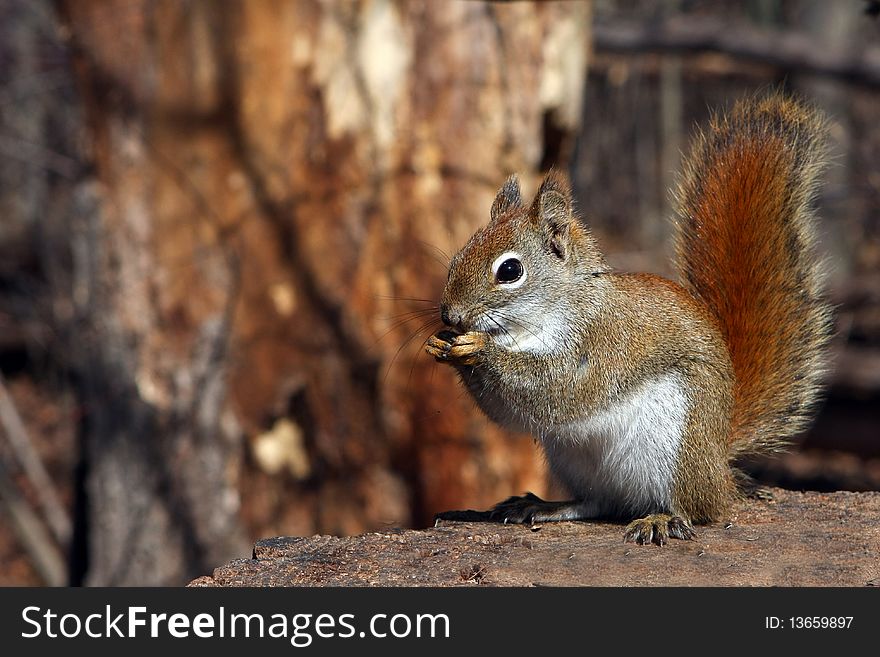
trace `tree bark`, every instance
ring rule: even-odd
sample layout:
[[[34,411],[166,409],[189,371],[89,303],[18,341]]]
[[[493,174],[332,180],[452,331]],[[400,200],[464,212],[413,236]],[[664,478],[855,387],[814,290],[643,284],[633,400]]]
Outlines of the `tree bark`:
[[[542,490],[543,474],[531,442],[507,435],[483,420],[449,373],[420,352],[447,272],[444,261],[486,220],[494,192],[508,173],[517,172],[533,189],[542,163],[566,168],[564,145],[578,123],[588,49],[589,3],[528,3],[341,1],[191,3],[75,0],[62,4],[85,106],[100,209],[75,229],[82,350],[78,363],[85,420],[88,584],[161,584],[182,582],[247,551],[246,534],[355,533],[389,524],[421,525],[446,508],[486,505],[527,488]]]

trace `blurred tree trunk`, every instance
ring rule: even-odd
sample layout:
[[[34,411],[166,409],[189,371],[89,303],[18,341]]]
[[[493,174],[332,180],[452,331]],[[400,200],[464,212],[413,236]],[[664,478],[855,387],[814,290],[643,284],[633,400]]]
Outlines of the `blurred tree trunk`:
[[[424,524],[442,508],[485,505],[526,488],[542,490],[543,476],[531,442],[507,435],[483,420],[448,372],[419,352],[431,319],[446,273],[435,252],[452,254],[487,217],[493,194],[508,173],[519,172],[533,190],[541,163],[558,165],[578,121],[588,48],[588,2],[487,4],[479,2],[158,2],[73,0],[61,3],[86,109],[99,210],[75,228],[76,301],[82,323],[78,371],[82,381],[86,532],[90,584],[175,584],[247,551],[245,527],[250,534],[354,533],[391,524]]]

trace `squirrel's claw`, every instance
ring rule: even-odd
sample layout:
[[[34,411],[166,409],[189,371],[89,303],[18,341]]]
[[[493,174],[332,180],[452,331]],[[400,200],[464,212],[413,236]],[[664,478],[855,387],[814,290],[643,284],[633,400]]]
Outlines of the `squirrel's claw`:
[[[449,362],[461,365],[475,365],[477,354],[483,350],[486,344],[486,334],[477,332],[471,332],[463,334],[455,334],[447,330],[443,330],[431,336],[428,340],[425,347],[426,352],[440,362]]]
[[[512,496],[496,504],[489,513],[490,520],[507,524],[531,524],[535,521],[540,509],[546,502],[531,492],[527,492],[524,496]]]
[[[446,336],[440,337],[443,332],[430,336],[425,346],[425,351],[439,362],[445,362],[449,361],[449,351],[451,347],[451,343],[445,339]]]
[[[693,529],[682,517],[665,514],[655,514],[630,522],[624,534],[624,542],[633,542],[644,545],[653,543],[659,546],[665,545],[670,537],[683,540],[690,540],[696,535]]]
[[[588,519],[592,516],[584,502],[576,500],[558,501],[546,501],[529,492],[522,496],[513,496],[495,505],[490,512],[490,520],[507,524],[520,524],[535,525],[536,523]]]

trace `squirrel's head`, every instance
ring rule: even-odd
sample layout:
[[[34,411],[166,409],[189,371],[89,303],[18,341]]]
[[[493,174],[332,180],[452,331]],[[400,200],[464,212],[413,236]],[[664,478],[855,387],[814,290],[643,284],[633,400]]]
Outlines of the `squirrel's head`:
[[[479,230],[453,258],[440,306],[442,321],[458,332],[476,331],[488,333],[500,345],[512,350],[546,352],[560,348],[572,321],[583,321],[591,306],[598,305],[602,274],[609,270],[590,232],[574,213],[569,187],[561,175],[551,171],[545,178],[530,207],[524,206],[517,177],[511,176],[500,189],[491,208],[489,224]]]

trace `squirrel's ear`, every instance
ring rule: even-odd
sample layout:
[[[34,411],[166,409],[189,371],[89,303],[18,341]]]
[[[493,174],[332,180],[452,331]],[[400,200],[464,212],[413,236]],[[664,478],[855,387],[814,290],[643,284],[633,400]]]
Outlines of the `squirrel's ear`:
[[[573,222],[571,193],[567,184],[561,176],[552,170],[545,178],[536,197],[533,211],[544,234],[548,247],[563,260],[567,257],[571,223]]]
[[[523,207],[519,182],[516,175],[510,175],[497,194],[492,206],[490,213],[490,218],[493,222],[506,212],[515,208],[519,208]]]

